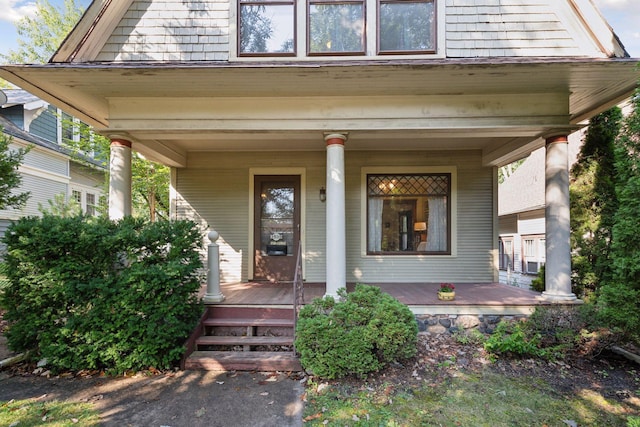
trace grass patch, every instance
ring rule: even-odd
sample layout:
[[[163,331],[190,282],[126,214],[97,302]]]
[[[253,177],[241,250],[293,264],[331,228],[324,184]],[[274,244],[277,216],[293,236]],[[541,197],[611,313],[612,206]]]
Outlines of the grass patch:
[[[71,426],[98,426],[100,423],[98,412],[94,410],[91,404],[85,403],[74,403],[54,401],[48,401],[44,402],[37,399],[28,399],[18,401],[0,402],[0,426],[7,426],[23,427],[38,426],[64,427]]]
[[[617,402],[609,400],[593,391],[586,391],[568,396],[557,393],[545,382],[535,378],[512,379],[496,373],[486,373],[477,375],[463,375],[448,379],[437,385],[426,385],[394,391],[390,386],[373,388],[344,385],[332,385],[318,393],[314,386],[309,387],[304,417],[308,425],[315,425],[368,426],[441,426],[445,425],[507,427],[540,425],[555,426],[566,426],[565,420],[573,421],[582,426],[627,426],[628,412]]]

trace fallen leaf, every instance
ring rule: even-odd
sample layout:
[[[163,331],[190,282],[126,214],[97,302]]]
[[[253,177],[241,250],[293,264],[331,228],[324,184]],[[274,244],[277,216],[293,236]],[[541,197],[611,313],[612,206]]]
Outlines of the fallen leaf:
[[[206,411],[204,407],[202,407],[195,412],[195,416],[199,418],[205,415]]]
[[[303,421],[305,421],[305,422],[320,418],[321,416],[322,418],[322,413],[318,413],[311,415],[304,418]]]

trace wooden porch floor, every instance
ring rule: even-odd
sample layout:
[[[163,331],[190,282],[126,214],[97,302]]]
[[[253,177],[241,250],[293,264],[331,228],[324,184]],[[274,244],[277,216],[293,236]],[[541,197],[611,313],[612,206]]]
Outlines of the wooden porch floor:
[[[549,304],[540,298],[540,293],[498,283],[468,283],[456,284],[456,297],[454,301],[442,301],[437,299],[437,291],[440,287],[440,283],[383,283],[385,284],[373,284],[410,307],[415,314],[498,314],[505,315],[530,314],[536,306]],[[247,283],[221,284],[221,290],[226,299],[217,305],[228,306],[266,306],[291,307],[293,303],[293,285],[289,283],[264,283],[250,282]],[[304,303],[309,303],[315,298],[324,295],[325,283],[304,283]],[[349,284],[346,289],[352,289],[355,285]]]

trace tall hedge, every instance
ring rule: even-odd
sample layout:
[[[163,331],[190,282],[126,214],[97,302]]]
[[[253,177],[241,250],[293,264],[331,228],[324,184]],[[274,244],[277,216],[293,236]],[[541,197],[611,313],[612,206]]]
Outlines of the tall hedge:
[[[115,373],[152,367],[163,369],[173,366],[183,353],[182,344],[194,326],[202,310],[196,294],[201,282],[202,263],[199,254],[203,239],[194,222],[186,221],[150,223],[129,217],[117,222],[102,218],[89,218],[78,216],[68,218],[46,215],[42,218],[28,217],[15,222],[8,230],[3,240],[7,247],[5,259],[9,284],[0,297],[0,303],[6,310],[5,317],[10,323],[7,338],[9,346],[16,351],[32,350],[37,357],[46,358],[50,367],[60,370],[105,369]]]

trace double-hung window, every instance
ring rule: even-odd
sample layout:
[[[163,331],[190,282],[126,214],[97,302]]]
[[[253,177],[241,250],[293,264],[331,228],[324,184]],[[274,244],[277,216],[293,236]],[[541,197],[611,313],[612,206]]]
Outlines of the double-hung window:
[[[328,55],[341,56],[432,54],[436,52],[436,0],[238,0],[238,56],[299,56],[299,52],[305,49],[308,56]],[[304,36],[306,40],[299,40],[295,35]],[[306,13],[298,15],[299,8]]]
[[[419,255],[423,254],[444,255],[451,254],[451,173],[428,173],[424,174],[367,174],[367,254],[376,254],[393,255],[412,254]]]

